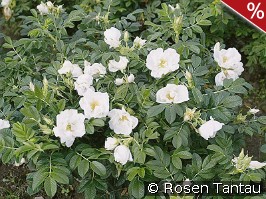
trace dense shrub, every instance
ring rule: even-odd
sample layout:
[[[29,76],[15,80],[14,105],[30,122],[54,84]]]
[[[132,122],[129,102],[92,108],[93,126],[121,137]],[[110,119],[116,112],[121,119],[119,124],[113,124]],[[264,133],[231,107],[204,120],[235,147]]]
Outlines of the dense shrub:
[[[43,189],[50,198],[55,195],[60,186],[76,185],[76,191],[84,194],[85,198],[144,198],[145,183],[165,180],[180,181],[238,181],[245,182],[265,180],[265,163],[259,163],[244,155],[245,139],[250,136],[258,135],[265,138],[266,116],[257,116],[258,110],[242,107],[242,99],[252,87],[240,76],[243,71],[243,64],[238,50],[220,45],[217,35],[209,31],[210,25],[215,33],[215,18],[222,13],[220,2],[182,0],[176,6],[176,1],[167,1],[167,4],[160,1],[96,1],[89,4],[85,0],[68,12],[56,5],[43,4],[37,9],[30,9],[31,15],[21,16],[21,39],[14,40],[6,36],[2,51],[0,89],[2,93],[0,117],[6,120],[1,120],[0,152],[3,163],[19,163],[26,161],[31,171],[27,177],[29,194],[33,195]]]

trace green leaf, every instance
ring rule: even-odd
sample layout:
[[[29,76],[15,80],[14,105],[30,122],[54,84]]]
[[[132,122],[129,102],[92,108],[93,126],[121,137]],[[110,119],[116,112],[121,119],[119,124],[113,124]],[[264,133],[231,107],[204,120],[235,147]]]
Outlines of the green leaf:
[[[250,179],[254,182],[261,182],[261,179],[262,177],[260,173],[252,173],[248,176],[250,176]]]
[[[96,119],[92,120],[91,124],[94,126],[103,127],[105,124],[103,120],[101,119]]]
[[[266,126],[266,116],[262,116],[258,118],[258,120],[261,124],[265,124]]]
[[[130,182],[129,187],[129,191],[131,195],[138,199],[143,198],[144,196],[145,191],[144,184],[144,183],[137,178],[134,179],[134,180]]]
[[[49,173],[50,172],[48,172],[44,170],[40,170],[36,172],[33,176],[32,189],[34,190],[42,184],[47,177]]]
[[[191,159],[192,158],[192,154],[190,152],[186,151],[181,151],[173,154],[175,155],[182,159]]]
[[[132,167],[134,168],[130,168],[127,172],[127,179],[130,181],[132,181],[138,173],[139,169],[139,167]]]
[[[199,89],[195,88],[193,88],[192,91],[192,93],[196,103],[201,103],[203,100],[203,96]]]
[[[21,123],[16,123],[14,124],[13,125],[12,132],[16,137],[18,141],[23,141],[21,142],[29,140],[34,136],[34,131],[30,128],[28,128],[25,124]]]
[[[202,164],[202,169],[207,170],[212,168],[217,164],[217,160],[216,159],[212,159],[211,156],[207,156],[204,160]]]
[[[73,170],[77,167],[81,160],[81,157],[77,155],[74,155],[70,160],[70,161],[69,165],[72,170]]]
[[[159,114],[165,109],[166,105],[162,104],[158,105],[157,105],[150,108],[147,113],[148,117],[153,117],[158,115]]]
[[[115,93],[115,94],[114,98],[117,99],[124,99],[126,96],[129,88],[129,84],[124,84],[119,87],[117,89]]]
[[[59,183],[64,184],[69,184],[69,178],[63,173],[56,172],[52,172],[51,175],[52,178]]]
[[[47,177],[45,180],[44,184],[44,188],[46,193],[49,197],[53,197],[56,193],[57,189],[57,184],[55,180],[50,177]]]
[[[225,98],[222,104],[227,108],[233,108],[239,106],[243,105],[242,104],[242,100],[241,97],[240,97],[236,95],[234,96],[229,96]]]
[[[101,176],[107,175],[106,174],[106,170],[105,166],[101,163],[96,161],[92,161],[91,164],[91,169],[97,174]]]
[[[222,148],[217,145],[216,145],[212,144],[214,145],[210,145],[206,148],[213,151],[214,151],[218,153],[222,153],[223,154],[224,153]]]
[[[264,153],[266,153],[266,144],[265,144],[261,146],[260,151]]]
[[[31,106],[27,107],[25,107],[20,110],[21,113],[26,117],[30,119],[32,119],[38,122],[40,121],[40,116],[39,112],[35,107]]]
[[[94,183],[92,182],[94,181],[91,182],[86,185],[86,189],[84,193],[85,199],[94,199],[96,196],[96,188]]]
[[[200,33],[204,32],[203,31],[201,27],[197,25],[193,25],[192,28],[195,32]]]
[[[195,53],[198,54],[200,53],[200,48],[198,46],[191,44],[187,45],[187,46],[189,49],[190,50]]]
[[[78,165],[78,172],[81,177],[84,177],[88,171],[90,166],[90,165],[89,161],[85,160],[82,160]]]
[[[197,23],[198,25],[207,26],[212,25],[212,22],[209,20],[201,20]]]
[[[89,134],[94,134],[94,126],[92,124],[88,123],[84,126],[86,127],[86,132]]]
[[[172,157],[172,162],[174,166],[178,169],[182,169],[182,162],[180,158],[178,156],[174,155]]]
[[[175,121],[176,117],[176,112],[175,108],[171,106],[167,106],[165,109],[165,117],[168,123],[171,124]]]

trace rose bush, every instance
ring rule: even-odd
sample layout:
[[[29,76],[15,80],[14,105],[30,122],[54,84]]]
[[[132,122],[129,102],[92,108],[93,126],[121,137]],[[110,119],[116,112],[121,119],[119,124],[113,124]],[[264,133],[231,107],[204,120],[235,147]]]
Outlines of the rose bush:
[[[241,55],[236,48],[224,49],[224,45],[217,44],[211,48],[207,48],[205,34],[202,27],[211,25],[209,18],[213,17],[211,6],[195,6],[191,9],[188,1],[182,0],[178,5],[169,5],[155,1],[147,4],[145,9],[138,9],[124,16],[117,18],[117,10],[112,1],[104,1],[104,5],[95,6],[92,13],[77,5],[69,14],[61,6],[45,3],[31,10],[32,16],[23,17],[22,33],[27,33],[28,37],[13,41],[9,37],[5,37],[6,42],[3,46],[8,51],[1,62],[1,73],[5,90],[0,104],[1,116],[0,152],[3,163],[16,163],[25,161],[31,171],[26,178],[29,184],[28,193],[32,195],[44,189],[48,196],[53,197],[62,186],[68,187],[73,184],[76,191],[84,194],[84,198],[145,198],[145,183],[167,180],[182,181],[189,179],[193,181],[260,181],[265,179],[265,163],[253,161],[240,150],[245,147],[245,137],[256,135],[265,137],[266,116],[260,116],[252,109],[242,106],[242,98],[252,87],[240,76],[243,71]],[[163,198],[163,196],[146,196],[146,198]]]

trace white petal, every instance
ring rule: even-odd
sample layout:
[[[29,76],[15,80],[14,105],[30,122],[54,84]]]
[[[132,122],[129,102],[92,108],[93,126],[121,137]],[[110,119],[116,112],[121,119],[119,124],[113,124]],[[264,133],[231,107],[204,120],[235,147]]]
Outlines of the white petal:
[[[249,168],[253,170],[262,168],[266,166],[266,163],[262,163],[257,161],[251,161],[249,167]]]

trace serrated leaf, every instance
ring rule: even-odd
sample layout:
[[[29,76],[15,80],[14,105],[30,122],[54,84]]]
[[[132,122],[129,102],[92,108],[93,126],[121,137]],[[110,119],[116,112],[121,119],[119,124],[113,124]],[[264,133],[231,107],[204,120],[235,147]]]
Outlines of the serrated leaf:
[[[225,98],[222,104],[227,108],[233,108],[239,106],[240,106],[242,105],[242,101],[241,97],[240,97],[236,95],[234,96],[230,96]]]
[[[158,105],[157,105],[150,108],[147,113],[148,117],[152,117],[156,116],[162,112],[165,108],[166,106],[162,104]]]
[[[124,84],[119,87],[117,89],[115,93],[115,94],[114,98],[117,99],[124,99],[126,96],[129,88],[129,84]]]
[[[137,178],[134,179],[134,180],[130,182],[129,187],[129,191],[131,194],[133,196],[138,199],[139,199],[144,197],[145,189],[144,187],[144,183]]]
[[[86,185],[86,189],[84,193],[85,199],[94,199],[96,196],[96,188],[94,183],[92,182],[91,182]]]
[[[47,177],[49,173],[47,171],[43,170],[40,170],[36,172],[33,176],[32,189],[34,190],[42,184]]]
[[[266,116],[262,116],[258,118],[258,120],[261,124],[265,124],[266,126]]]
[[[30,119],[32,119],[38,122],[40,121],[40,116],[39,112],[35,107],[31,106],[29,107],[25,107],[20,110],[20,111],[22,114]]]
[[[64,184],[69,184],[69,178],[67,177],[68,176],[62,173],[58,173],[52,172],[51,175],[52,178],[59,183]]]
[[[192,91],[192,93],[196,103],[201,103],[203,100],[203,96],[199,89],[195,88],[193,88]]]
[[[53,197],[56,193],[57,189],[57,184],[55,180],[50,177],[47,177],[45,180],[44,184],[44,188],[46,193],[49,197]]]

